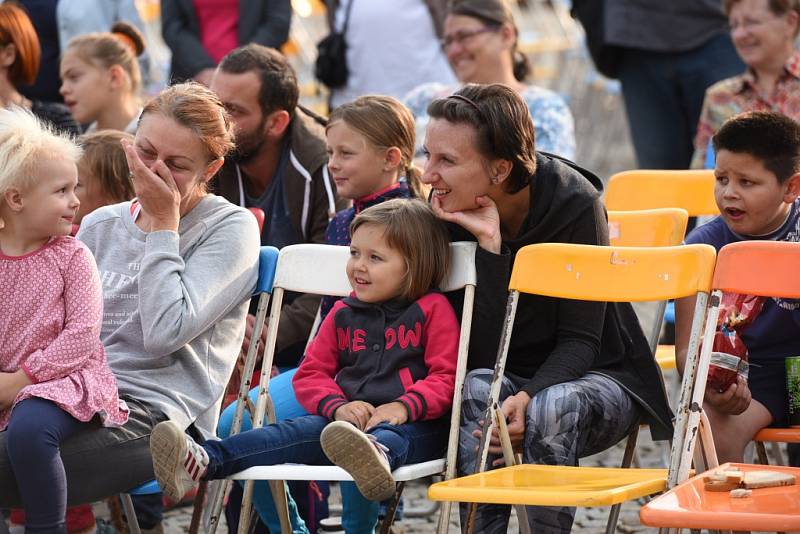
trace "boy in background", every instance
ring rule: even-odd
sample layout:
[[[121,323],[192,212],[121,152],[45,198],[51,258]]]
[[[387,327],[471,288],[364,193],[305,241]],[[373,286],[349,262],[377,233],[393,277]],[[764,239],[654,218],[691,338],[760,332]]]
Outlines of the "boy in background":
[[[733,117],[724,124],[712,139],[716,155],[716,173],[715,198],[721,214],[710,222],[695,229],[685,240],[686,244],[701,243],[713,245],[718,250],[730,243],[748,240],[800,241],[800,124],[783,114],[771,112],[748,112]],[[743,333],[742,339],[749,351],[750,368],[747,381],[741,377],[725,391],[706,389],[704,407],[710,421],[720,462],[742,462],[745,448],[759,430],[768,426],[787,426],[788,404],[784,357],[800,355],[800,300],[768,298],[761,312]],[[694,306],[694,296],[676,301],[676,355],[679,372],[683,373]]]

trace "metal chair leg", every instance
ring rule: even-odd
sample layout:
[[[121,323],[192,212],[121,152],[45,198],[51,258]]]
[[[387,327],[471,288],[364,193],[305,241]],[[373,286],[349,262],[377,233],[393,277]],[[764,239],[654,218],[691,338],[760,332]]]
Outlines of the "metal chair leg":
[[[133,504],[130,494],[124,493],[119,495],[127,521],[128,527],[130,534],[141,534],[140,529]]]
[[[396,485],[396,490],[389,507],[380,527],[380,534],[389,534],[396,512],[400,500],[405,486],[405,482],[398,482]]]
[[[759,464],[764,465],[769,465],[769,461],[767,455],[764,443],[762,442],[755,442],[755,447]]]

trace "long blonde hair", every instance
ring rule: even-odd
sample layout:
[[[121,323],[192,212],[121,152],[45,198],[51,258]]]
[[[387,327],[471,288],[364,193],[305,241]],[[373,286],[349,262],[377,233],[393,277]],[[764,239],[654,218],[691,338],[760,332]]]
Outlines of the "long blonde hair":
[[[397,147],[401,153],[401,173],[405,178],[413,195],[418,198],[425,198],[420,178],[422,173],[413,163],[415,140],[415,123],[412,113],[400,101],[390,96],[374,95],[366,95],[333,109],[328,122],[328,128],[337,121],[342,121],[365,137],[374,146],[382,148]]]
[[[141,55],[145,48],[145,41],[140,32],[132,25],[123,21],[119,21],[114,24],[109,32],[97,32],[80,35],[70,40],[64,53],[68,51],[74,52],[79,58],[87,63],[105,69],[109,69],[115,65],[119,65],[127,74],[130,80],[130,90],[133,95],[138,96],[141,90],[142,80],[140,69],[137,57]]]

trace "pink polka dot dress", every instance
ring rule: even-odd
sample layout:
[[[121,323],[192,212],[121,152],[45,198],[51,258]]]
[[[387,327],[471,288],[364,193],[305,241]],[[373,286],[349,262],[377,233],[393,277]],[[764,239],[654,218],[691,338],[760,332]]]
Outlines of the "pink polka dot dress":
[[[57,237],[35,251],[23,256],[10,257],[0,253],[0,372],[15,372],[21,368],[33,383],[20,390],[14,404],[31,397],[48,399],[80,421],[88,421],[98,414],[104,426],[120,426],[128,420],[127,406],[118,397],[116,380],[107,363],[106,356],[99,336],[102,316],[102,290],[93,257],[85,245],[71,237]],[[7,426],[12,409],[0,411],[0,431]]]

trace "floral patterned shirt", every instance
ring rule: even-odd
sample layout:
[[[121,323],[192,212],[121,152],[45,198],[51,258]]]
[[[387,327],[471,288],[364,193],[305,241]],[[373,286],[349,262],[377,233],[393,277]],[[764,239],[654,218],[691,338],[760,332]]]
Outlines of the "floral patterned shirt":
[[[710,139],[726,120],[735,115],[747,111],[773,111],[782,113],[796,120],[800,120],[800,52],[795,52],[784,65],[784,74],[777,81],[771,95],[760,94],[756,85],[755,75],[749,68],[745,73],[718,82],[707,89],[694,143],[695,150],[691,164],[691,168],[704,168]]]
[[[527,104],[533,121],[535,132],[535,142],[537,151],[549,152],[570,160],[574,160],[576,147],[573,117],[564,99],[553,91],[533,85],[528,85],[520,94]],[[415,117],[417,148],[417,155],[420,156],[428,122],[427,107],[435,99],[445,97],[458,90],[459,86],[449,86],[437,83],[428,83],[419,86],[406,95],[404,102]]]
[[[105,426],[120,426],[126,422],[128,414],[127,405],[118,398],[116,379],[108,365],[100,336],[103,302],[100,279],[93,257],[85,245],[71,237],[57,237],[35,251],[23,256],[12,257],[0,254],[0,372],[14,372],[21,368],[33,383],[21,389],[13,404],[33,396],[49,400],[80,421],[90,421],[97,413]],[[0,431],[7,426],[12,410],[0,410]]]

